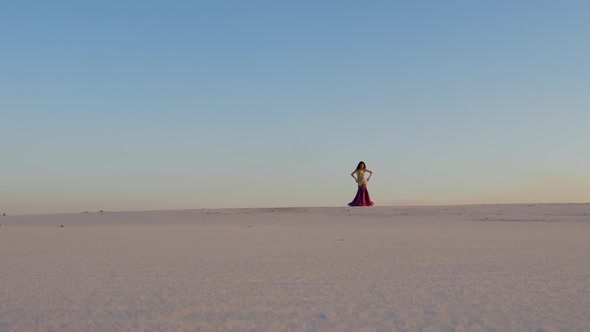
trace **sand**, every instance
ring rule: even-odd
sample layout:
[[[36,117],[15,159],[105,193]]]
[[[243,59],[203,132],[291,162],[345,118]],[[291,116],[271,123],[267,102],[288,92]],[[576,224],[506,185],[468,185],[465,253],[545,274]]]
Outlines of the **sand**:
[[[356,207],[198,210],[84,213],[74,214],[0,217],[0,331],[382,331],[590,331],[590,204],[522,204],[421,207]]]

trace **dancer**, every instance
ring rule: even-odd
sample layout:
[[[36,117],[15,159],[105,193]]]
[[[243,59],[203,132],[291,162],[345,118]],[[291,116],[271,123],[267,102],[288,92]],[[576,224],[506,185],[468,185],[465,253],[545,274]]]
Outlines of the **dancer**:
[[[373,174],[371,170],[366,169],[365,163],[362,160],[358,165],[355,171],[350,174],[355,180],[358,185],[357,193],[353,201],[348,204],[350,206],[370,206],[374,205],[370,198],[367,188],[367,184]],[[365,172],[371,173],[366,180],[364,177]]]

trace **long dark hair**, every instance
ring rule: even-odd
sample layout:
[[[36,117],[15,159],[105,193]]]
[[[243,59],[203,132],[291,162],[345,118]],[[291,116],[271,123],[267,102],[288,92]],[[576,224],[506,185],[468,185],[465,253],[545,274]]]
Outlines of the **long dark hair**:
[[[362,161],[360,161],[357,166],[356,170],[354,171],[357,171],[361,169],[361,164],[365,166],[364,169],[366,169],[366,164]]]

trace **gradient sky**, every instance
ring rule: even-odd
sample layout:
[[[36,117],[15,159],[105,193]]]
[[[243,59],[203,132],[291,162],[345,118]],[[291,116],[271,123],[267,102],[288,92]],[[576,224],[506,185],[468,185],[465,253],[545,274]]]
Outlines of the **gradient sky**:
[[[233,207],[341,206],[353,199],[357,186],[349,175],[361,159],[375,172],[368,188],[376,205],[532,202],[590,202],[590,1],[438,0],[408,1],[146,1],[20,1],[0,3],[0,211],[8,214]]]

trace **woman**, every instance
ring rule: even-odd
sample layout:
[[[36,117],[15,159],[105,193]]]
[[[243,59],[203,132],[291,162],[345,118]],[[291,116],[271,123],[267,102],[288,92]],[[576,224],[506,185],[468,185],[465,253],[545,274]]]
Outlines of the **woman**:
[[[362,160],[358,165],[355,171],[350,174],[355,180],[358,186],[357,194],[352,202],[347,205],[351,206],[370,206],[374,205],[370,198],[367,188],[367,183],[370,179],[373,174],[373,172],[367,169],[365,164]],[[367,179],[363,178],[366,171],[370,174]]]

